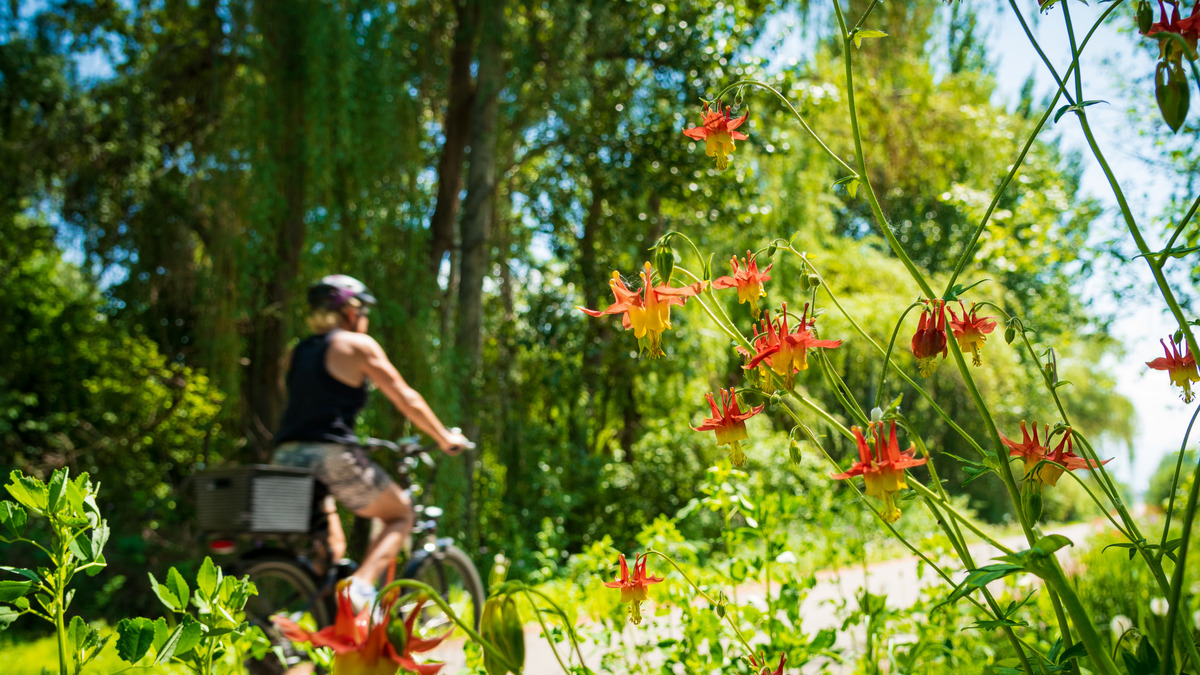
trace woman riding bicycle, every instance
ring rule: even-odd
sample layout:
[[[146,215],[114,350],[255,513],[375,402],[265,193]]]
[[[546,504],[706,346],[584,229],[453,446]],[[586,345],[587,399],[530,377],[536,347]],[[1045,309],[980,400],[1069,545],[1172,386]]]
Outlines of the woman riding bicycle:
[[[406,548],[413,525],[412,501],[379,466],[366,457],[355,434],[356,416],[366,403],[369,380],[388,397],[397,409],[452,456],[471,443],[459,432],[446,429],[421,395],[407,384],[376,341],[367,334],[369,309],[376,301],[361,282],[347,275],[326,276],[308,289],[309,326],[313,334],[296,345],[288,355],[287,376],[288,402],[276,438],[275,464],[309,467],[335,498],[359,517],[380,519],[385,526],[372,540],[361,564],[352,576],[350,592],[357,610],[373,601],[376,582],[402,549]],[[330,545],[335,559],[345,555],[345,540],[331,503],[325,509],[330,515]]]

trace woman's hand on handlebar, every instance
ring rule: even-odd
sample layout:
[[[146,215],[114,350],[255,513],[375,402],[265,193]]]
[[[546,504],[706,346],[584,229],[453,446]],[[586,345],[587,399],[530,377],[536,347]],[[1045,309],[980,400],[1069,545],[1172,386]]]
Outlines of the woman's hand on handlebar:
[[[440,449],[447,454],[453,456],[460,454],[465,449],[470,449],[474,447],[474,443],[467,439],[458,428],[447,429],[447,432],[438,442]]]

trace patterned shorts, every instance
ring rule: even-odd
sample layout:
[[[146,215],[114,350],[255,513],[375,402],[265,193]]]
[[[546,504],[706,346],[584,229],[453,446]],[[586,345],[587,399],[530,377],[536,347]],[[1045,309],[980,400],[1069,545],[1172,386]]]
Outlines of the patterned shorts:
[[[286,442],[276,448],[273,458],[274,464],[313,469],[315,477],[325,485],[333,496],[347,508],[356,512],[369,505],[389,488],[393,482],[383,469],[367,457],[361,448],[335,443],[311,442]]]

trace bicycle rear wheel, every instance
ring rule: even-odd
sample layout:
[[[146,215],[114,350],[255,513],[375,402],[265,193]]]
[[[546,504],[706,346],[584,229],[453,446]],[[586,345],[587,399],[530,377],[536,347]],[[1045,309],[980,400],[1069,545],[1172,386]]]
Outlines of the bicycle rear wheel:
[[[271,620],[272,616],[281,614],[311,631],[329,625],[332,620],[332,614],[326,598],[319,597],[317,584],[308,571],[293,561],[283,560],[264,560],[253,564],[244,571],[254,584],[259,594],[250,598],[245,607],[246,619],[250,624],[261,628],[273,645],[281,646],[285,656],[283,663],[273,654],[268,654],[264,659],[247,661],[246,668],[253,675],[279,675],[304,660],[304,653],[293,646],[276,628]]]
[[[477,570],[467,554],[452,545],[429,553],[426,557],[410,561],[404,577],[423,582],[437,590],[458,617],[478,631],[485,598],[483,584]],[[429,600],[423,608],[414,633],[421,637],[428,638],[440,636],[455,626],[452,621],[439,606]],[[403,610],[407,613],[416,602],[406,602]]]

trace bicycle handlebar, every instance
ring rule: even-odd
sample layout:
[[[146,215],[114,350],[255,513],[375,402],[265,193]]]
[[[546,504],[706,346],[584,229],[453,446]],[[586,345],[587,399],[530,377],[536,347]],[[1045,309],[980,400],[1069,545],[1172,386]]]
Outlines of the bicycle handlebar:
[[[383,448],[400,454],[407,458],[422,455],[427,455],[431,451],[439,447],[435,444],[422,444],[419,437],[414,435],[400,438],[395,442],[383,439],[371,438],[360,441],[360,445],[370,448]],[[460,448],[466,450],[475,449],[476,443],[470,442]],[[460,429],[454,428],[450,430],[455,433],[461,433]]]

